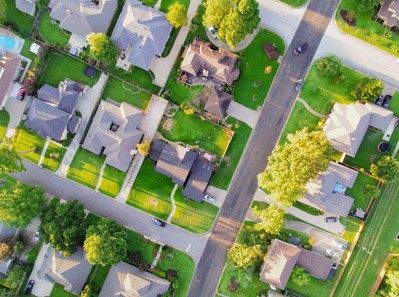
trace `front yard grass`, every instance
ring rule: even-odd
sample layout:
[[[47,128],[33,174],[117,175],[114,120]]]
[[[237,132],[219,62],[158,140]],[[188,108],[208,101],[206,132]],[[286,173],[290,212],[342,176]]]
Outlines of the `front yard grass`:
[[[348,216],[347,218],[340,217],[340,222],[346,227],[344,233],[342,237],[349,242],[353,243],[356,234],[358,231],[361,225],[361,220],[359,219]]]
[[[180,188],[175,192],[174,198],[176,205],[176,210],[172,218],[171,222],[176,225],[185,229],[191,232],[199,234],[204,233],[210,230],[213,225],[215,219],[219,210],[216,206],[209,203],[203,201],[199,203],[194,201],[190,199],[186,201],[182,193],[182,189]]]
[[[95,189],[97,184],[100,172],[101,167],[104,162],[105,158],[104,156],[101,157],[82,148],[79,148],[76,153],[68,170],[67,174],[67,178],[71,179],[90,188]]]
[[[65,290],[63,286],[57,283],[56,282],[51,293],[49,297],[76,297],[76,295]]]
[[[1,143],[3,139],[7,129],[7,127],[9,123],[10,118],[9,113],[5,110],[1,110],[0,113],[0,143]]]
[[[66,152],[66,149],[60,146],[53,143],[50,143],[45,153],[44,158],[42,162],[42,167],[54,172],[58,169]]]
[[[145,110],[147,107],[151,98],[151,94],[150,94],[124,82],[114,77],[110,76],[108,80],[105,88],[102,95],[102,98],[105,99],[109,98],[116,101],[121,102],[126,102],[130,104],[143,110]]]
[[[233,93],[235,101],[249,108],[256,110],[258,107],[263,105],[264,101],[279,67],[279,63],[275,60],[271,60],[264,52],[263,48],[266,43],[273,43],[281,55],[284,55],[285,49],[284,41],[276,34],[264,29],[263,29],[258,32],[256,36],[249,46],[243,51],[242,58],[240,62],[240,75],[237,84],[234,89]],[[272,67],[272,72],[268,74],[265,73],[265,69],[268,65]]]
[[[378,181],[365,173],[359,172],[357,178],[353,187],[347,189],[347,194],[355,199],[354,203],[353,208],[361,208],[364,210],[366,210],[370,202],[371,198],[363,192],[363,189],[365,185],[370,185],[377,186],[378,182]],[[374,197],[377,198],[379,197]]]
[[[42,14],[40,20],[39,25],[39,29],[41,37],[46,41],[51,44],[54,44],[59,45],[63,47],[67,45],[70,37],[70,35],[64,32],[58,25],[59,24],[53,24],[51,21],[49,13],[46,9]]]
[[[17,152],[21,154],[22,157],[36,164],[38,163],[40,156],[44,146],[45,140],[37,135],[36,133],[32,131],[27,128],[21,123],[20,127],[17,130],[16,134],[14,138],[13,145]]]
[[[126,172],[123,172],[119,170],[113,168],[113,167],[106,165],[103,172],[102,177],[101,183],[99,189],[100,192],[111,197],[116,197],[123,185],[124,181],[126,177]]]
[[[130,192],[126,203],[143,211],[164,220],[166,220],[171,210],[170,195],[174,186],[170,178],[155,171],[154,168],[149,159],[145,159],[141,167],[138,175]]]
[[[173,142],[182,142],[193,146],[197,146],[218,156],[218,157],[222,157],[226,151],[233,136],[228,132],[229,130],[223,127],[216,125],[195,115],[186,115],[180,108],[173,117],[173,124],[170,131],[164,130],[161,126],[159,129],[163,137]]]
[[[159,250],[159,245],[154,243],[149,240],[146,239],[140,234],[131,230],[127,229],[128,238],[127,243],[127,249],[128,253],[140,252],[143,260],[151,265],[155,257],[155,252]]]
[[[30,32],[33,25],[34,19],[33,17],[26,14],[16,8],[16,5],[14,0],[6,0],[6,20],[12,22],[16,25],[16,29],[25,36],[28,36]]]
[[[47,66],[45,70],[39,83],[40,87],[41,85],[48,84],[54,87],[58,87],[59,82],[65,80],[63,79],[68,78],[74,81],[80,81],[87,84],[87,85],[92,86],[97,82],[100,76],[99,70],[97,74],[94,78],[87,78],[83,73],[84,68],[87,64],[81,61],[75,59],[67,55],[57,52],[52,52],[49,56]]]
[[[111,266],[93,265],[92,269],[88,277],[87,282],[90,287],[97,296],[100,292],[107,276]]]

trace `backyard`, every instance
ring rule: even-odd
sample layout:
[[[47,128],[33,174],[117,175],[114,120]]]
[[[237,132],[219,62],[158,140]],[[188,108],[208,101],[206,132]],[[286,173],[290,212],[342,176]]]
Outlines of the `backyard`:
[[[63,286],[57,283],[56,282],[51,293],[49,297],[76,297],[76,295],[65,290]]]
[[[16,150],[24,158],[36,164],[38,163],[40,156],[44,146],[45,140],[37,135],[36,133],[28,129],[21,123],[14,137],[13,142],[13,146]]]
[[[119,170],[113,168],[113,167],[106,165],[103,172],[101,182],[99,189],[100,192],[111,197],[116,197],[119,192],[121,189],[123,184],[126,177],[126,172],[123,172]]]
[[[6,20],[15,24],[16,28],[16,30],[23,34],[24,36],[28,36],[33,25],[34,19],[32,16],[29,16],[16,8],[15,1],[13,0],[6,0]]]
[[[378,181],[367,174],[365,173],[359,172],[354,185],[352,188],[348,188],[346,194],[354,198],[355,200],[352,208],[361,208],[365,211],[370,203],[371,197],[363,192],[363,189],[365,185],[370,185],[377,186],[378,182]],[[374,197],[377,198],[379,197]]]
[[[393,111],[395,116],[399,117],[399,93],[397,90],[393,95],[390,107],[389,109]]]
[[[0,113],[0,141],[1,143],[6,132],[7,128],[10,118],[9,113],[5,110],[1,110]]]
[[[42,162],[42,167],[54,172],[58,169],[67,150],[59,145],[50,142],[45,153],[44,158]]]
[[[48,43],[54,45],[59,45],[63,47],[67,45],[70,37],[70,35],[64,32],[58,25],[59,24],[53,24],[51,21],[49,13],[46,9],[42,14],[40,18],[39,28],[40,36]]]

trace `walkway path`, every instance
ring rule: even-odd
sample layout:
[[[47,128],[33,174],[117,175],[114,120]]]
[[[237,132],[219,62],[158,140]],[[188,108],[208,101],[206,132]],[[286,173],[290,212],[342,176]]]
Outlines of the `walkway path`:
[[[104,162],[100,170],[99,176],[96,187],[95,186],[95,191],[98,191],[102,181],[102,176],[106,166],[106,163]]]
[[[42,163],[46,152],[49,145],[51,141],[52,140],[48,137],[47,137],[39,159],[37,165],[40,166],[41,166]]]
[[[166,222],[169,223],[171,223],[171,221],[176,210],[176,205],[174,200],[174,196],[176,191],[178,188],[178,184],[175,184],[170,195],[170,196],[172,207],[171,211],[168,217]]]
[[[303,99],[299,97],[297,97],[296,101],[297,101],[303,104],[306,109],[311,113],[316,116],[320,118],[326,118],[327,116],[316,111],[312,109],[308,103]]]
[[[255,110],[250,109],[234,101],[232,101],[229,105],[229,106],[226,112],[228,115],[233,117],[245,123],[251,127],[252,128],[254,128],[258,120],[260,112]]]

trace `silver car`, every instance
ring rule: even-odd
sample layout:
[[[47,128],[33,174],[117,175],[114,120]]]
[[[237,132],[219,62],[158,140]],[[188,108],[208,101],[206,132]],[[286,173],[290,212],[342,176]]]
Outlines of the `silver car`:
[[[212,37],[212,38],[217,39],[218,37],[217,33],[214,27],[213,26],[209,26],[207,29],[209,33]]]
[[[302,88],[304,84],[304,80],[303,79],[299,79],[295,88],[297,92],[298,91],[299,92]]]

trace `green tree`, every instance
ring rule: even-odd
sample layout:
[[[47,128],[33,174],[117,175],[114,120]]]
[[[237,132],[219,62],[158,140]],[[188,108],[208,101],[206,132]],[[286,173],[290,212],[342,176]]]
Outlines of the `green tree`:
[[[4,288],[0,288],[0,297],[15,297],[15,292],[14,292],[11,290]]]
[[[205,12],[203,16],[203,25],[206,26],[214,26],[218,28],[223,20],[224,16],[228,14],[232,0],[208,0],[204,3],[204,7],[206,8]]]
[[[381,0],[355,0],[356,3],[358,8],[363,11],[368,11],[373,9],[377,7],[381,2]]]
[[[277,202],[283,206],[290,206],[305,193],[305,186],[308,181],[315,178],[328,167],[332,153],[332,149],[325,136],[323,131],[315,131],[309,132],[307,128],[292,134],[288,134],[286,143],[278,146],[270,157],[266,171],[258,175],[258,183],[260,187],[269,191],[273,196]]]
[[[127,255],[127,234],[125,228],[117,223],[117,222],[109,218],[103,218],[97,225],[93,225],[88,228],[86,232],[86,239],[84,243],[84,248],[86,252],[86,257],[91,264],[101,264],[102,266],[118,264]]]
[[[6,0],[0,0],[0,23],[4,23],[6,19],[7,5]]]
[[[25,274],[25,272],[22,266],[20,265],[16,265],[9,271],[7,277],[3,280],[6,285],[12,289],[17,289],[22,281],[23,281]]]
[[[150,152],[150,144],[148,140],[146,139],[141,143],[137,144],[137,151],[143,156],[148,156]]]
[[[237,268],[245,270],[250,266],[254,265],[257,260],[262,256],[261,250],[259,246],[255,246],[249,247],[243,245],[237,244],[236,244],[231,248],[229,249],[228,253],[228,257],[232,264]]]
[[[368,77],[364,77],[358,84],[355,88],[351,93],[352,96],[359,100],[366,101],[374,102],[377,97],[382,93],[383,87],[382,81],[381,81],[377,79]]]
[[[112,63],[115,59],[118,53],[118,51],[114,45],[110,37],[109,37],[104,33],[92,33],[86,36],[89,47],[89,54],[93,59],[107,63]]]
[[[51,247],[59,251],[63,251],[65,256],[69,256],[76,252],[77,248],[82,245],[85,238],[85,233],[87,226],[86,224],[84,208],[82,204],[76,200],[65,202],[67,203],[62,203],[57,199],[53,199],[48,206],[44,208],[40,216],[41,223],[39,227],[39,232],[44,242],[49,243]]]
[[[10,225],[15,225],[24,228],[31,222],[31,220],[39,215],[47,199],[44,190],[38,187],[31,187],[17,181],[15,185],[11,187],[0,188],[0,220],[1,220]]]
[[[0,173],[11,173],[16,172],[25,171],[25,169],[23,165],[22,160],[18,153],[17,153],[13,147],[6,144],[0,144]]]
[[[88,285],[86,285],[82,291],[81,290],[80,297],[91,297],[92,295],[92,291],[90,286]]]
[[[371,185],[370,184],[366,184],[362,189],[363,194],[364,193],[371,198],[376,198],[380,195],[381,191],[377,186]]]
[[[309,284],[311,279],[310,275],[305,272],[304,268],[299,266],[295,266],[291,274],[291,278],[294,284],[295,284],[301,287]]]
[[[336,78],[342,75],[342,68],[343,70],[342,60],[341,60],[334,55],[329,55],[317,61],[316,64],[318,71],[318,73],[322,76],[333,78]]]
[[[0,261],[6,261],[10,259],[13,255],[17,255],[22,249],[23,248],[23,244],[18,238],[14,237],[8,239],[1,242],[0,243]]]
[[[390,182],[394,182],[398,181],[399,177],[399,161],[394,158],[392,158],[389,156],[385,156],[379,160],[376,164],[371,164],[370,169],[371,174],[380,179],[383,180],[388,183]]]
[[[169,6],[168,11],[166,15],[166,19],[170,22],[173,27],[178,28],[187,24],[187,20],[186,9],[184,5],[178,2],[175,2],[175,3]]]
[[[268,208],[261,210],[256,207],[252,209],[252,213],[254,217],[260,219],[260,222],[255,224],[254,227],[255,230],[264,230],[266,233],[275,235],[280,233],[281,228],[284,226],[285,220],[284,215],[285,217],[286,212],[278,208],[276,205],[272,204]]]

